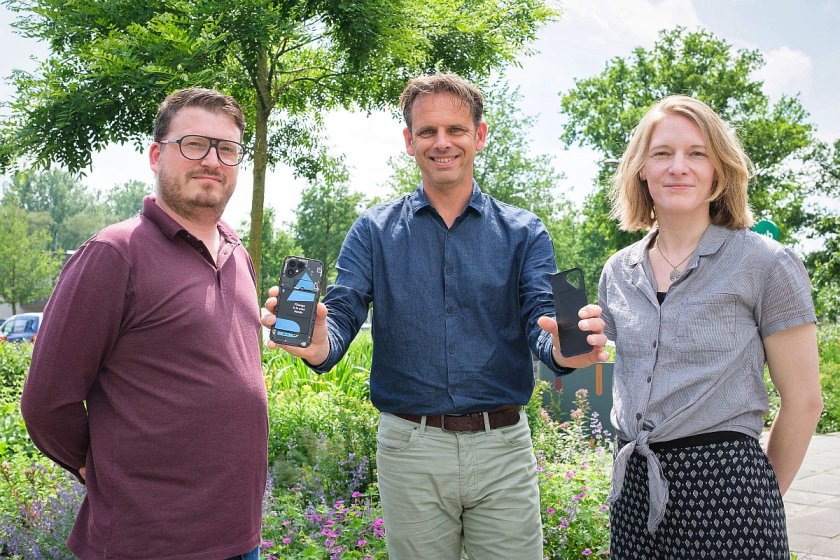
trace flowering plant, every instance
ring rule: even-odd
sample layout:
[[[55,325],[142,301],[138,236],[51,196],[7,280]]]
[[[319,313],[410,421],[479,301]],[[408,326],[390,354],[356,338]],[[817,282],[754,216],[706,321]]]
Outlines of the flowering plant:
[[[262,556],[263,560],[373,560],[387,557],[381,509],[372,502],[371,497],[357,492],[352,493],[348,501],[338,500],[330,504],[313,505],[307,502],[295,488],[291,492],[267,497],[264,516]]]

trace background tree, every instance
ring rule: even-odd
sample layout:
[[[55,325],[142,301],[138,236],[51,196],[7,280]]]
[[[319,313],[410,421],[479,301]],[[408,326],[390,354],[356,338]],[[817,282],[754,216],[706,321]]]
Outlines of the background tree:
[[[0,300],[11,305],[13,314],[17,313],[17,304],[31,302],[48,297],[52,289],[53,281],[61,266],[61,260],[50,249],[50,238],[47,232],[29,222],[27,212],[11,204],[2,204],[0,208],[0,248]]]
[[[757,175],[749,185],[750,200],[758,219],[771,219],[781,227],[784,242],[795,241],[794,236],[808,220],[805,202],[811,191],[798,172],[812,142],[812,126],[806,122],[807,114],[796,97],[782,96],[774,105],[762,90],[762,83],[751,78],[752,73],[764,65],[762,55],[756,50],[735,50],[726,42],[705,31],[688,32],[684,27],[662,31],[651,51],[637,47],[629,58],[613,58],[599,75],[576,81],[574,88],[562,96],[561,110],[568,118],[561,138],[567,143],[591,147],[601,154],[599,179],[595,190],[584,202],[581,243],[588,264],[587,279],[590,288],[594,287],[602,265],[613,252],[640,238],[641,234],[622,233],[608,216],[607,184],[616,161],[621,155],[633,129],[650,106],[668,94],[686,94],[703,100],[736,130],[756,168]]]
[[[88,191],[75,175],[59,169],[49,169],[42,171],[26,170],[14,174],[3,190],[3,204],[16,205],[31,214],[28,218],[30,222],[46,231],[49,238],[49,250],[59,252],[76,248],[95,231],[108,223],[107,215],[98,207],[95,194]]]
[[[820,143],[814,150],[813,162],[815,163],[814,184],[820,211],[812,213],[809,236],[813,239],[821,241],[821,248],[808,254],[804,262],[809,271],[815,294],[814,299],[818,315],[834,322],[840,317],[840,211],[837,204],[840,199],[840,138],[832,144]]]
[[[112,222],[118,222],[137,215],[141,212],[143,204],[143,199],[146,195],[150,194],[154,191],[149,184],[136,180],[131,180],[116,186],[106,193],[104,203],[108,213]]]
[[[260,297],[264,297],[268,288],[273,285],[279,285],[283,262],[286,256],[293,255],[300,255],[302,251],[296,242],[290,227],[283,225],[279,227],[275,226],[276,217],[275,210],[271,207],[267,207],[263,214],[264,223],[262,228],[263,240],[261,247],[263,265],[257,287]],[[248,245],[248,232],[242,238],[243,244]],[[249,231],[247,222],[243,222],[242,227],[243,231]]]
[[[235,95],[247,112],[246,140],[251,147],[253,175],[250,250],[259,278],[266,169],[281,160],[312,181],[318,169],[318,114],[337,107],[372,109],[391,105],[410,76],[437,69],[449,69],[476,79],[514,60],[526,43],[534,39],[537,27],[554,14],[541,0],[286,0],[256,0],[155,3],[120,0],[32,0],[25,3],[5,0],[7,8],[24,16],[15,24],[26,35],[46,42],[53,53],[33,75],[17,71],[13,79],[18,94],[10,104],[11,114],[0,130],[0,168],[6,168],[22,157],[29,157],[44,168],[56,160],[73,172],[90,166],[92,152],[112,142],[142,144],[146,138],[158,103],[172,90],[193,85],[212,87]]]
[[[365,201],[361,193],[351,192],[340,175],[327,177],[312,184],[303,191],[300,202],[296,210],[297,219],[294,229],[296,241],[302,250],[304,256],[320,260],[325,264],[324,278],[322,285],[322,293],[335,277],[335,266],[341,246],[349,229],[360,214]]]

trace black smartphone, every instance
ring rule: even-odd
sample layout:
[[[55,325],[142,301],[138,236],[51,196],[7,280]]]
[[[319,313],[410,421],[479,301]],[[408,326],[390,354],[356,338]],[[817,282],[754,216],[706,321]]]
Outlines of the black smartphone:
[[[270,339],[275,343],[306,348],[311,342],[317,306],[319,299],[324,266],[321,261],[295,256],[287,256],[283,262],[278,300],[275,310],[276,320],[270,331]]]
[[[587,299],[584,281],[584,275],[581,268],[577,267],[568,270],[552,274],[550,278],[553,294],[556,317],[559,329],[561,355],[565,357],[570,357],[590,352],[594,348],[586,340],[588,333],[577,327],[580,320],[578,313],[581,308],[587,305]]]

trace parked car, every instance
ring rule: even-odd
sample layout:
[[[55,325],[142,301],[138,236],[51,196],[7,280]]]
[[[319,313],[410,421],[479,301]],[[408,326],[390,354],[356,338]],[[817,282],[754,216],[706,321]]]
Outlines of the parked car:
[[[26,313],[14,315],[8,318],[4,324],[0,328],[0,341],[13,342],[35,342],[39,328],[43,319],[43,313]]]

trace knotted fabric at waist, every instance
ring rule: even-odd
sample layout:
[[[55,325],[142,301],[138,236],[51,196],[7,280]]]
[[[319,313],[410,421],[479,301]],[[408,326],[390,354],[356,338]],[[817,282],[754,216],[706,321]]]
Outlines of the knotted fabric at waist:
[[[472,432],[485,430],[485,415],[487,419],[487,425],[491,429],[500,428],[517,424],[520,419],[521,406],[505,406],[486,412],[477,412],[461,414],[426,415],[426,426],[440,428],[445,431]],[[420,424],[425,416],[397,413],[393,414],[397,417]]]
[[[649,442],[650,431],[642,429],[634,441],[618,440],[619,450],[614,459],[613,474],[608,502],[613,505],[619,498],[622,492],[627,465],[633,453],[636,452],[646,460],[649,492],[649,507],[647,527],[649,533],[654,535],[665,514],[668,500],[669,488],[668,482],[664,476],[660,462],[654,451],[668,450],[750,438],[751,436],[737,432],[723,431],[695,435],[663,442]]]

